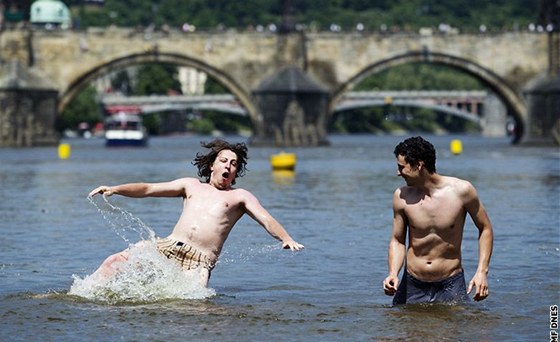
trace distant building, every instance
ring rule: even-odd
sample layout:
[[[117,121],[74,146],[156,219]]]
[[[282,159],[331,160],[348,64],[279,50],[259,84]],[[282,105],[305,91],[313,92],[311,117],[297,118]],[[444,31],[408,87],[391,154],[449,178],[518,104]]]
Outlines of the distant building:
[[[204,95],[204,86],[206,82],[207,78],[206,73],[193,68],[187,67],[178,67],[178,79],[181,85],[181,90],[184,95]]]
[[[30,23],[36,26],[42,26],[46,28],[54,28],[59,27],[65,29],[70,28],[71,24],[71,18],[69,9],[62,1],[56,0],[37,0],[31,5],[30,12]]]

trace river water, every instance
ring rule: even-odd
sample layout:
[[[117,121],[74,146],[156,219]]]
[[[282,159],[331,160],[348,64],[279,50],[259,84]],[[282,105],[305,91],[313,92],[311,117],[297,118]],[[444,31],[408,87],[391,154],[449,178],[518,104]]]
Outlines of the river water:
[[[495,243],[489,276],[490,296],[486,301],[459,305],[413,305],[391,308],[391,297],[384,295],[381,283],[387,272],[386,257],[392,217],[391,205],[392,191],[404,183],[397,175],[393,147],[405,137],[383,136],[333,136],[329,147],[288,149],[297,154],[298,162],[295,174],[275,174],[270,170],[269,156],[280,149],[249,147],[248,173],[236,184],[254,193],[266,207],[306,249],[302,252],[286,251],[250,218],[243,218],[230,235],[207,290],[191,285],[187,279],[174,278],[170,269],[129,283],[123,280],[105,292],[93,291],[87,279],[105,257],[153,233],[166,236],[178,217],[181,204],[179,199],[161,198],[135,199],[113,196],[108,204],[97,196],[92,203],[85,196],[97,185],[141,181],[158,182],[197,174],[191,162],[195,154],[202,151],[198,143],[211,137],[180,136],[151,139],[148,149],[106,149],[102,140],[69,140],[73,150],[69,159],[59,160],[56,148],[0,149],[0,339],[4,341],[118,341],[417,341],[548,341],[550,334],[551,306],[560,304],[560,152],[558,147],[511,146],[507,140],[474,136],[428,136],[438,151],[438,173],[466,178],[475,185],[495,227]],[[468,218],[463,242],[463,263],[468,283],[477,266],[477,230]],[[449,153],[449,142],[455,138],[462,139],[463,153],[456,156]],[[145,252],[148,263],[147,270],[159,267],[155,256]],[[244,141],[233,136],[230,141]]]

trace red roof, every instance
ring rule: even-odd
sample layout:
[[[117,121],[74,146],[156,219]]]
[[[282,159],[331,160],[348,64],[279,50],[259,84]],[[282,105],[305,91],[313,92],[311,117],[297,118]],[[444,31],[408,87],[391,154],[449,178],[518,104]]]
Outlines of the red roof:
[[[123,112],[129,114],[140,114],[142,109],[138,106],[134,105],[113,105],[111,106],[107,106],[105,107],[105,111],[110,114],[116,114],[120,112]]]

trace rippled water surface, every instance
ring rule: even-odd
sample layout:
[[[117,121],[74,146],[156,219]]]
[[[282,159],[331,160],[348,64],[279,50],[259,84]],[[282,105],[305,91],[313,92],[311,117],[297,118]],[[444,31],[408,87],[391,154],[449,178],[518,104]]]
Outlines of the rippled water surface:
[[[201,297],[187,288],[176,298],[157,295],[173,289],[173,281],[163,282],[150,297],[110,300],[68,294],[71,287],[94,271],[104,258],[141,238],[129,219],[111,212],[98,197],[93,205],[85,196],[97,185],[141,181],[157,182],[197,174],[191,162],[205,137],[183,136],[151,139],[148,149],[106,149],[101,140],[71,140],[72,157],[59,161],[56,148],[0,149],[0,339],[7,341],[116,341],[392,341],[403,340],[436,341],[548,341],[550,332],[550,306],[560,304],[560,153],[558,147],[512,147],[507,140],[465,136],[428,136],[438,151],[438,172],[470,180],[477,188],[495,227],[495,245],[489,276],[490,296],[485,302],[456,306],[408,306],[391,308],[391,297],[384,296],[381,285],[387,271],[386,256],[392,216],[391,201],[393,190],[404,183],[397,176],[392,150],[403,137],[353,136],[332,136],[330,147],[289,149],[298,155],[296,174],[273,174],[268,157],[279,149],[250,147],[248,173],[236,184],[254,193],[269,210],[306,249],[298,253],[286,251],[250,218],[243,218],[233,230],[210,280],[210,292]],[[179,216],[180,200],[165,198],[133,199],[113,196],[110,202],[138,219],[158,235],[167,235]],[[464,232],[463,261],[468,282],[477,267],[477,230],[469,219]],[[463,141],[463,154],[454,157],[449,151],[449,142],[455,137]]]

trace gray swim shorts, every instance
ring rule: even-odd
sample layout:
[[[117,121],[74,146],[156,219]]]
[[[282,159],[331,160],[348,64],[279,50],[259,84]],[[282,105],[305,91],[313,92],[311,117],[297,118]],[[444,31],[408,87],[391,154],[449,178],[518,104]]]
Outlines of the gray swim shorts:
[[[393,300],[393,305],[417,303],[460,303],[470,301],[466,291],[466,285],[463,271],[443,280],[432,282],[427,282],[417,279],[412,276],[405,270],[403,276]]]

